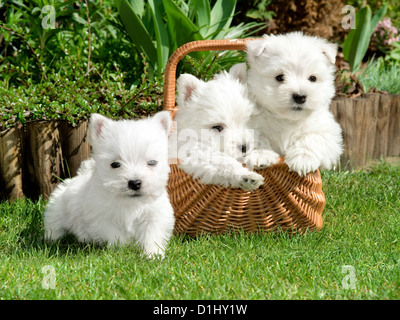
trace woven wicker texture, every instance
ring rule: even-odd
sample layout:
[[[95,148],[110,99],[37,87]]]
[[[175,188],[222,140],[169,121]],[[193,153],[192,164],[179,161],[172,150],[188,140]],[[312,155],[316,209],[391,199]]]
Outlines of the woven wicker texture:
[[[203,233],[222,233],[243,230],[250,232],[270,231],[279,229],[302,233],[306,230],[319,230],[323,226],[322,214],[325,204],[325,198],[322,188],[322,182],[319,170],[304,177],[300,177],[297,173],[290,172],[287,166],[281,158],[277,165],[256,171],[265,178],[264,184],[257,190],[250,192],[239,189],[225,188],[221,186],[201,184],[183,171],[175,164],[171,164],[171,171],[168,186],[168,191],[175,214],[176,219],[175,230],[176,234],[186,234],[193,236]],[[186,54],[195,51],[230,50],[245,50],[245,42],[252,39],[240,39],[238,40],[210,40],[190,42],[179,48],[172,54],[168,62],[165,73],[164,92],[164,110],[168,110],[174,116],[177,111],[175,104],[176,65]]]

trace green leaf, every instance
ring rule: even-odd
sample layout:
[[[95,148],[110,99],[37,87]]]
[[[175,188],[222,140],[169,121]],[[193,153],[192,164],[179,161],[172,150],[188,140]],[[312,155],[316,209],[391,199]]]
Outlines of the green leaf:
[[[77,22],[83,25],[87,25],[88,24],[87,20],[83,18],[80,16],[79,15],[79,14],[75,12],[73,15],[73,19]]]
[[[135,45],[148,57],[150,63],[154,68],[157,61],[157,51],[150,36],[149,35],[145,27],[127,0],[121,0],[119,10],[119,14],[122,22],[129,36],[132,40]]]
[[[162,73],[167,63],[169,56],[169,38],[168,33],[163,21],[161,12],[160,8],[162,8],[162,0],[150,0],[148,2],[152,12],[155,30],[156,39],[157,47],[157,72]]]
[[[220,38],[223,33],[223,30],[229,27],[232,21],[233,16],[235,11],[236,4],[236,0],[232,0],[228,1],[224,0],[217,0],[213,7],[211,11],[210,27],[207,36],[211,35],[217,31],[220,31],[218,35],[213,38]]]
[[[167,23],[169,31],[170,36],[174,43],[173,44],[172,50],[174,50],[178,47],[188,42],[196,40],[202,40],[204,39],[200,32],[198,28],[180,9],[172,0],[164,0],[163,2],[165,11],[167,15]]]
[[[361,63],[364,56],[368,48],[369,43],[371,34],[370,33],[371,18],[372,14],[370,6],[365,6],[358,11],[356,15],[356,28],[351,30],[343,45],[343,52],[345,59],[349,62],[351,69],[354,72],[358,68]]]
[[[136,14],[138,17],[142,18],[144,11],[144,0],[130,0],[129,2],[133,10]]]
[[[373,17],[371,21],[370,31],[371,37],[372,35],[374,30],[380,20],[386,15],[387,9],[387,5],[385,4]]]
[[[353,72],[358,69],[368,49],[370,39],[375,28],[378,23],[383,17],[386,13],[387,9],[387,5],[384,5],[372,18],[372,12],[370,6],[366,6],[361,8],[356,14],[356,27],[350,31],[343,44],[343,52],[344,58],[348,61]]]
[[[193,12],[194,10],[197,22],[197,25],[203,37],[207,35],[211,20],[211,11],[210,4],[208,0],[192,0]]]

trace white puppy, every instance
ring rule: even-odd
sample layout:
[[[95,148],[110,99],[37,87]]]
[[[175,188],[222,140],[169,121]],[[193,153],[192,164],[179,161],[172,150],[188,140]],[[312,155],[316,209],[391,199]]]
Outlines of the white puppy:
[[[251,171],[242,165],[243,159],[254,147],[254,141],[253,130],[249,130],[248,124],[254,104],[247,98],[246,87],[237,79],[226,72],[222,72],[206,83],[189,74],[182,74],[177,81],[178,95],[177,99],[179,110],[176,116],[176,128],[171,138],[171,147],[177,147],[177,151],[171,148],[171,154],[177,153],[180,164],[180,168],[204,184],[217,184],[225,187],[240,188],[247,190],[257,189],[263,182],[264,178],[260,175]]]
[[[335,93],[334,81],[335,61],[337,50],[337,45],[317,37],[305,36],[300,31],[281,35],[266,35],[261,39],[247,42],[247,60],[249,67],[248,71],[245,63],[233,67],[229,72],[247,83],[250,97],[257,105],[252,117],[252,124],[260,135],[257,139],[256,150],[246,158],[245,162],[257,168],[271,165],[275,163],[278,155],[283,156],[290,169],[303,176],[320,168],[332,168],[337,162],[342,152],[342,140],[341,129],[329,110],[330,103]],[[276,153],[271,154],[270,148]]]
[[[132,241],[137,241],[147,255],[152,256],[158,254],[162,255],[173,230],[175,219],[166,189],[170,169],[168,163],[168,138],[171,122],[170,112],[163,111],[151,118],[137,121],[132,120],[114,121],[98,114],[91,115],[88,132],[93,151],[93,157],[82,163],[77,176],[60,184],[50,197],[44,216],[45,238],[54,241],[68,233],[75,235],[79,241],[106,243],[110,245],[123,244]]]

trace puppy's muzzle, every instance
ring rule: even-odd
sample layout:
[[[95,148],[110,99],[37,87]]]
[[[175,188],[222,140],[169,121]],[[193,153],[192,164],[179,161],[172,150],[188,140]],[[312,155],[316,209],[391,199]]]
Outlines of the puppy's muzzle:
[[[294,102],[298,104],[302,104],[306,102],[307,96],[305,95],[298,94],[294,93],[292,96]]]
[[[128,187],[131,189],[136,191],[140,189],[142,181],[140,180],[129,180],[128,183]]]

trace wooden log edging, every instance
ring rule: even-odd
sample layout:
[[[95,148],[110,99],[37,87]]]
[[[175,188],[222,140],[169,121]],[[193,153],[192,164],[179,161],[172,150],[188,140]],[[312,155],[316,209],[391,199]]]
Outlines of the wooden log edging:
[[[13,200],[24,196],[35,199],[41,194],[46,200],[61,180],[75,176],[81,161],[89,158],[90,147],[86,137],[87,125],[88,120],[81,120],[74,128],[65,121],[41,121],[29,122],[24,126],[20,125],[6,130],[0,133],[0,200],[8,199]]]
[[[59,128],[60,124],[58,121],[40,121],[27,123],[25,133],[25,140],[24,165],[23,169],[24,175],[24,194],[29,197],[35,198],[37,193],[42,194],[44,198],[48,198],[60,180],[65,177],[65,173],[63,163],[63,158],[61,145]]]
[[[62,152],[64,156],[65,174],[66,177],[74,177],[77,173],[77,171],[82,161],[88,159],[90,155],[90,146],[88,142],[87,135],[87,129],[88,121],[80,121],[73,127],[69,125],[67,121],[62,121],[59,128],[61,141]]]
[[[14,127],[7,129],[0,133],[0,199],[7,199],[14,200],[23,197],[22,168],[22,126],[19,125]]]
[[[393,156],[397,157],[400,156],[400,95],[392,95],[391,108],[390,107],[389,120],[388,134],[389,138],[387,151],[388,156]]]
[[[341,126],[343,131],[344,151],[340,161],[342,169],[351,169],[363,166],[373,160],[390,157],[400,157],[400,95],[394,95],[373,93],[369,93],[357,98],[341,98],[332,100],[331,110],[335,118]]]

